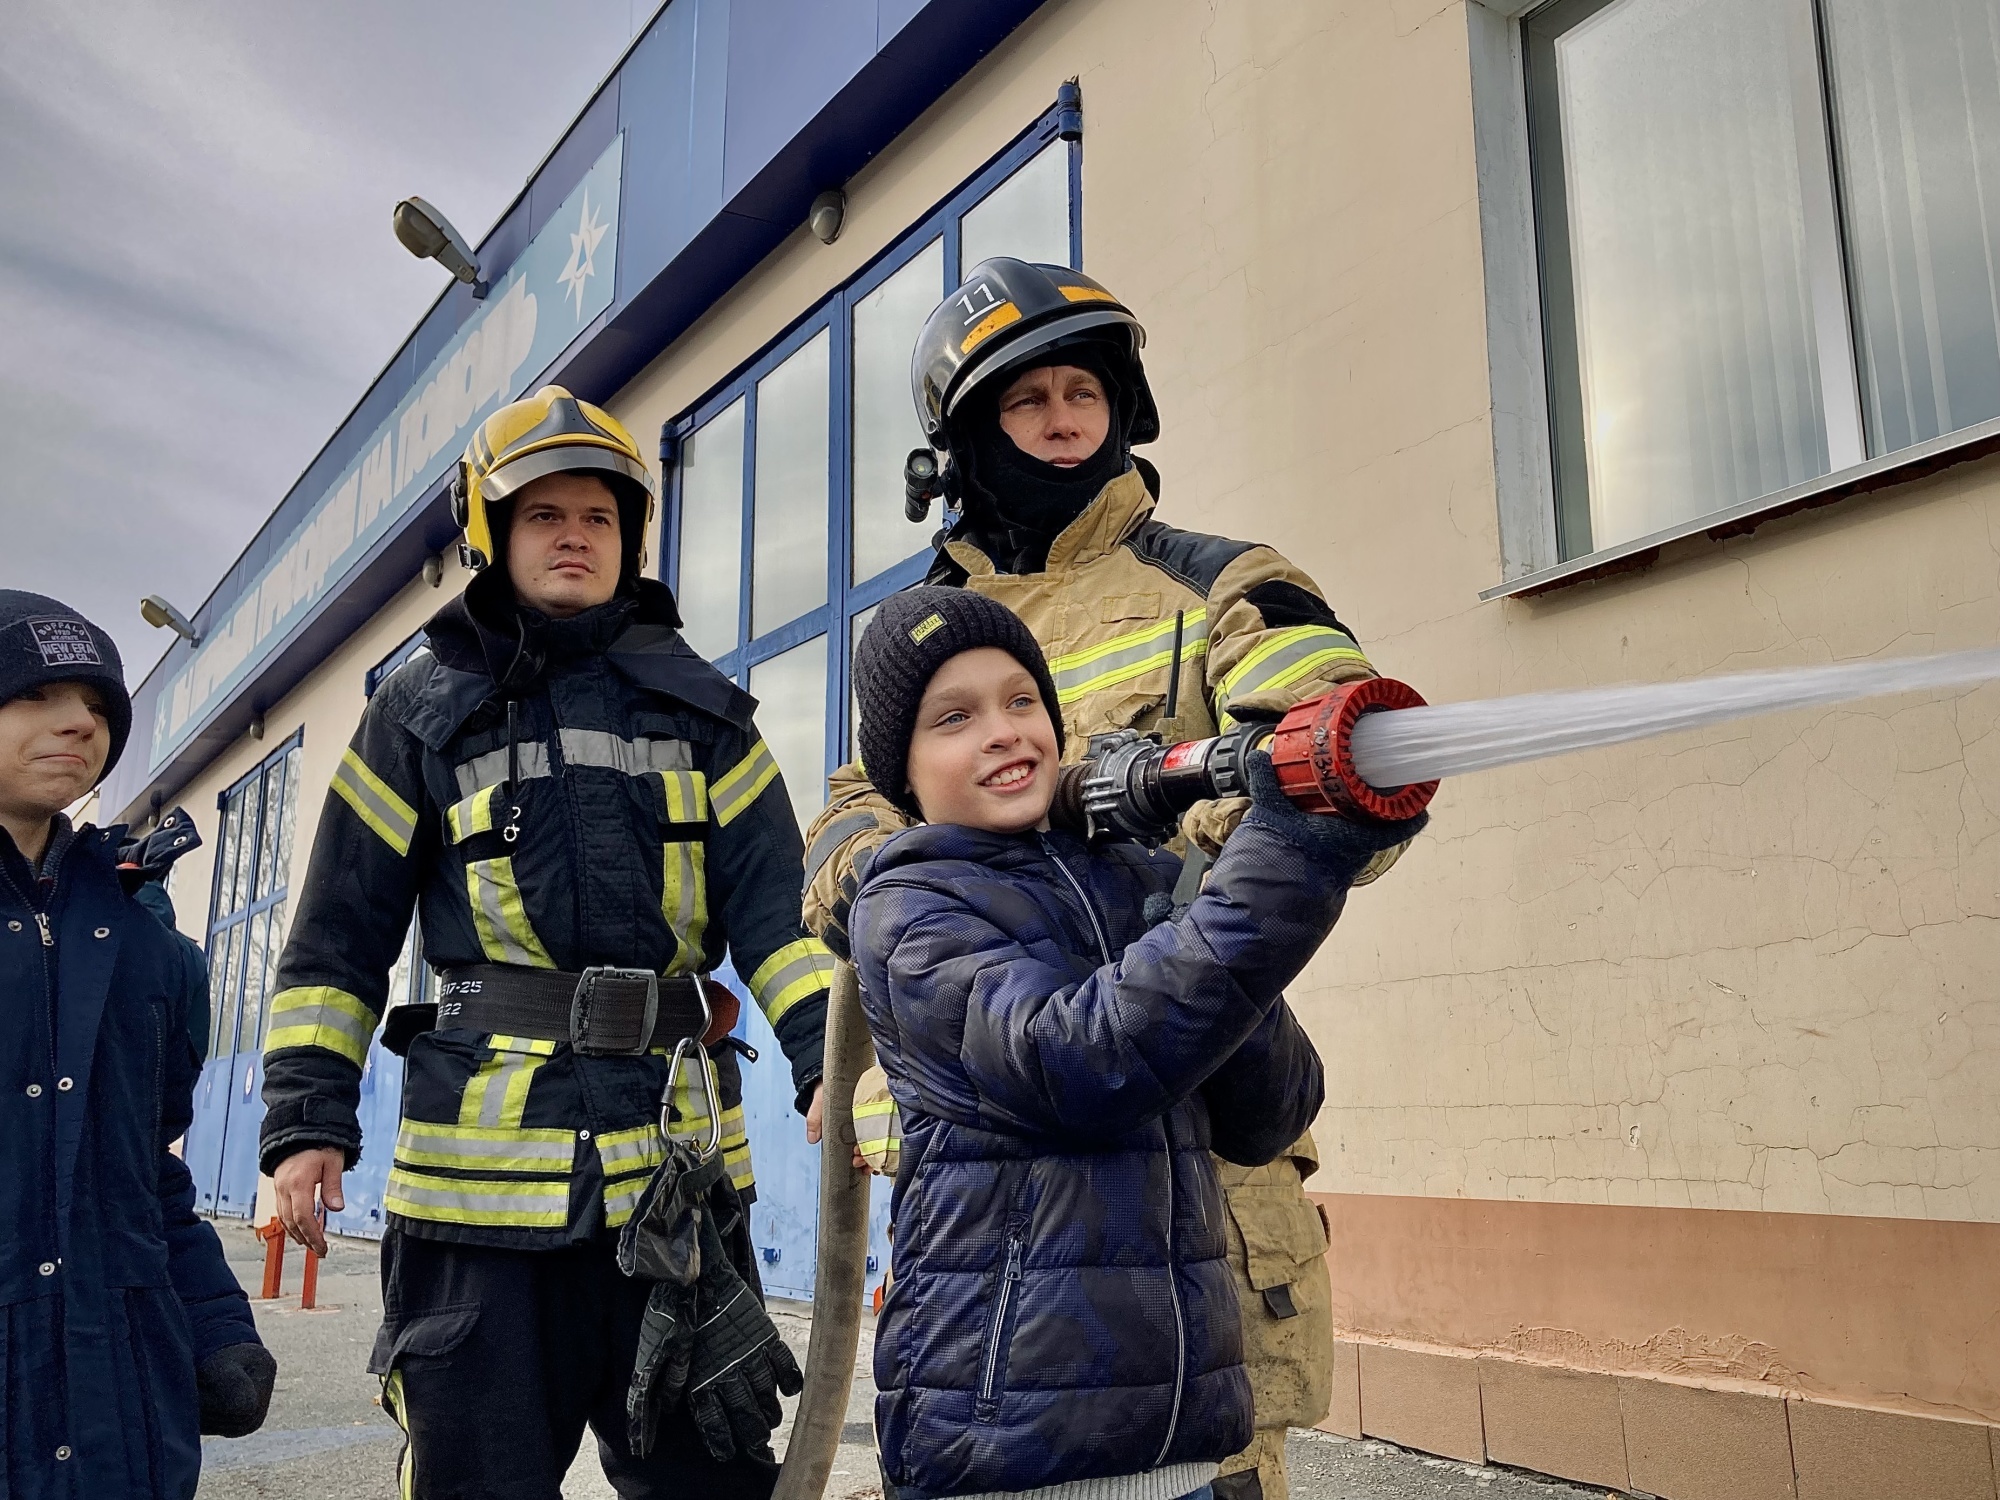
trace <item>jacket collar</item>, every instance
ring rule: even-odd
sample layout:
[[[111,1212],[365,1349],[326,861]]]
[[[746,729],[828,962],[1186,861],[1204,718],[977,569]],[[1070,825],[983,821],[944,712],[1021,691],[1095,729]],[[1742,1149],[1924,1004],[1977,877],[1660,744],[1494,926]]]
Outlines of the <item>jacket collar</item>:
[[[1088,507],[1051,542],[1045,571],[1053,574],[1080,567],[1106,556],[1135,532],[1151,513],[1156,502],[1136,465],[1107,483]],[[973,541],[961,537],[947,541],[942,549],[970,576],[992,576],[998,571],[991,557]]]
[[[864,874],[864,882],[903,867],[941,860],[971,861],[1000,870],[1016,870],[1044,863],[1051,849],[1064,858],[1083,858],[1089,851],[1075,836],[1061,831],[1002,834],[954,824],[920,824],[894,835],[875,852]]]

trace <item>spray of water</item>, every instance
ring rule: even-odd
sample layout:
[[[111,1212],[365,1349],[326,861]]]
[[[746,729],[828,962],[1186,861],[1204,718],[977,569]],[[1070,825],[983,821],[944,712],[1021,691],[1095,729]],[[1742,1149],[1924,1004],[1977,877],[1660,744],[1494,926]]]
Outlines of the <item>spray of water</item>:
[[[1363,718],[1351,733],[1356,770],[1373,787],[1396,787],[1793,708],[1837,703],[1925,689],[1966,687],[2000,677],[2000,648],[1984,648],[1940,655],[1809,668],[1734,674],[1675,683],[1554,692],[1374,713]]]

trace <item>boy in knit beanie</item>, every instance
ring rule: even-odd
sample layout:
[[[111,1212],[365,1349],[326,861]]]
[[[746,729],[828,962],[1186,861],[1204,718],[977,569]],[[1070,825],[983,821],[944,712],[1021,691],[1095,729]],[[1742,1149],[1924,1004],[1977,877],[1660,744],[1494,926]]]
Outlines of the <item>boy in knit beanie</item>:
[[[1320,1060],[1281,995],[1335,925],[1348,888],[1377,851],[1409,840],[1423,823],[1368,824],[1302,814],[1285,801],[1263,755],[1252,756],[1253,810],[1227,842],[1202,894],[1175,920],[1148,924],[1148,899],[1173,889],[1180,861],[1132,843],[1086,842],[1048,825],[1064,745],[1056,689],[1032,634],[1004,605],[967,589],[917,588],[885,600],[855,653],[862,760],[872,783],[923,822],[880,847],[864,875],[849,926],[870,1029],[904,1125],[891,1217],[898,1224],[892,1282],[877,1330],[877,1430],[887,1500],[995,1499],[1034,1490],[1037,1500],[1170,1500],[1205,1495],[1219,1463],[1250,1441],[1252,1412],[1211,1151],[1248,1166],[1274,1160],[1308,1126],[1324,1096]]]
[[[168,1146],[187,1129],[200,1062],[189,1040],[189,1009],[208,1004],[202,965],[188,963],[183,941],[133,898],[151,854],[121,869],[120,829],[73,828],[63,813],[111,770],[128,739],[133,714],[116,648],[104,632],[69,607],[39,594],[0,589],[0,998],[0,1066],[11,1103],[0,1138],[0,1284],[13,1289],[9,1339],[0,1345],[0,1493],[186,1499],[197,1488],[203,1431],[243,1437],[263,1422],[276,1373],[213,1228],[195,1214],[193,1179]]]

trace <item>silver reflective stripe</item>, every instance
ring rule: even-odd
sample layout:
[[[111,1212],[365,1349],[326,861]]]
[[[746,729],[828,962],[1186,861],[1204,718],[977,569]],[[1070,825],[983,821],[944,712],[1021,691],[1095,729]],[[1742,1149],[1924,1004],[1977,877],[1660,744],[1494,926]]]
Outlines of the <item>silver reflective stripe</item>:
[[[641,738],[625,739],[607,731],[562,728],[559,735],[563,759],[570,765],[604,767],[636,776],[658,771],[693,769],[692,748],[685,740]]]
[[[547,1058],[531,1053],[510,1053],[490,1075],[481,1102],[478,1125],[497,1128],[507,1122],[503,1119],[510,1086],[520,1072],[539,1067]]]
[[[815,839],[804,860],[805,886],[809,887],[825,863],[842,845],[855,836],[878,826],[876,817],[871,811],[859,810],[841,815],[824,828]]]
[[[604,1196],[607,1219],[613,1227],[619,1226],[634,1211],[651,1177],[640,1177],[623,1186],[607,1187]]]
[[[567,1221],[569,1191],[567,1183],[505,1185],[508,1191],[498,1191],[502,1185],[470,1182],[451,1186],[452,1179],[424,1178],[405,1172],[398,1174],[388,1189],[386,1207],[410,1217],[435,1218],[448,1222],[513,1224],[528,1227],[540,1224],[559,1226]]]
[[[400,1127],[397,1150],[402,1155],[453,1158],[449,1165],[470,1169],[504,1162],[504,1170],[530,1172],[569,1172],[574,1165],[574,1138],[565,1130],[561,1139],[539,1140],[526,1131],[493,1136],[474,1135],[466,1129],[430,1125],[405,1119]],[[414,1163],[422,1166],[441,1163]]]
[[[1093,687],[1114,685],[1156,665],[1169,666],[1173,653],[1173,621],[1169,619],[1108,643],[1115,648],[1096,655],[1081,651],[1051,664],[1053,678],[1060,699],[1067,701]],[[1184,619],[1181,649],[1183,662],[1205,652],[1209,631],[1205,615]]]
[[[664,1157],[664,1148],[656,1133],[650,1140],[623,1141],[599,1150],[606,1177],[616,1177],[635,1170],[650,1169]]]
[[[518,888],[509,872],[502,880],[499,867],[504,865],[511,873],[511,859],[498,861],[474,861],[466,867],[484,922],[480,934],[483,940],[490,940],[488,955],[493,961],[542,968],[553,967],[546,955],[523,942],[510,921],[504,898],[511,893],[518,895]]]
[[[469,797],[482,788],[504,781],[508,774],[508,752],[504,746],[483,754],[456,767],[454,775],[461,797]],[[521,742],[516,745],[520,776],[524,780],[551,775],[547,746],[539,740]]]

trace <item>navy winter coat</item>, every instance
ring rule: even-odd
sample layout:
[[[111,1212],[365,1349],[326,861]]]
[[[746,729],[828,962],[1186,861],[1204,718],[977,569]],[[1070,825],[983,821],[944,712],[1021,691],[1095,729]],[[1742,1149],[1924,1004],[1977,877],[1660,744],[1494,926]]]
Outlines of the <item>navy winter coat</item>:
[[[894,1278],[876,1334],[877,1430],[885,1473],[901,1498],[1009,1491],[1228,1457],[1252,1438],[1251,1394],[1241,1362],[1239,1314],[1224,1253],[1224,1211],[1209,1152],[1250,1166],[1274,1159],[1306,1129],[1324,1097],[1320,1060],[1280,994],[1332,928],[1346,884],[1310,873],[1306,856],[1254,813],[1229,840],[1204,892],[1181,919],[1147,928],[1145,898],[1171,889],[1179,861],[1123,844],[1089,847],[1063,834],[996,835],[949,825],[923,826],[894,837],[877,852],[853,907],[852,937],[868,1020],[905,1132],[894,1195]]]
[[[188,1009],[202,994],[201,975],[187,965],[182,940],[126,894],[116,868],[117,832],[58,825],[39,878],[0,832],[0,1225],[0,1492],[13,1500],[192,1496],[201,1463],[195,1363],[218,1348],[258,1340],[247,1299],[229,1269],[213,1227],[195,1216],[193,1179],[167,1148],[188,1125],[199,1062],[189,1041]]]

